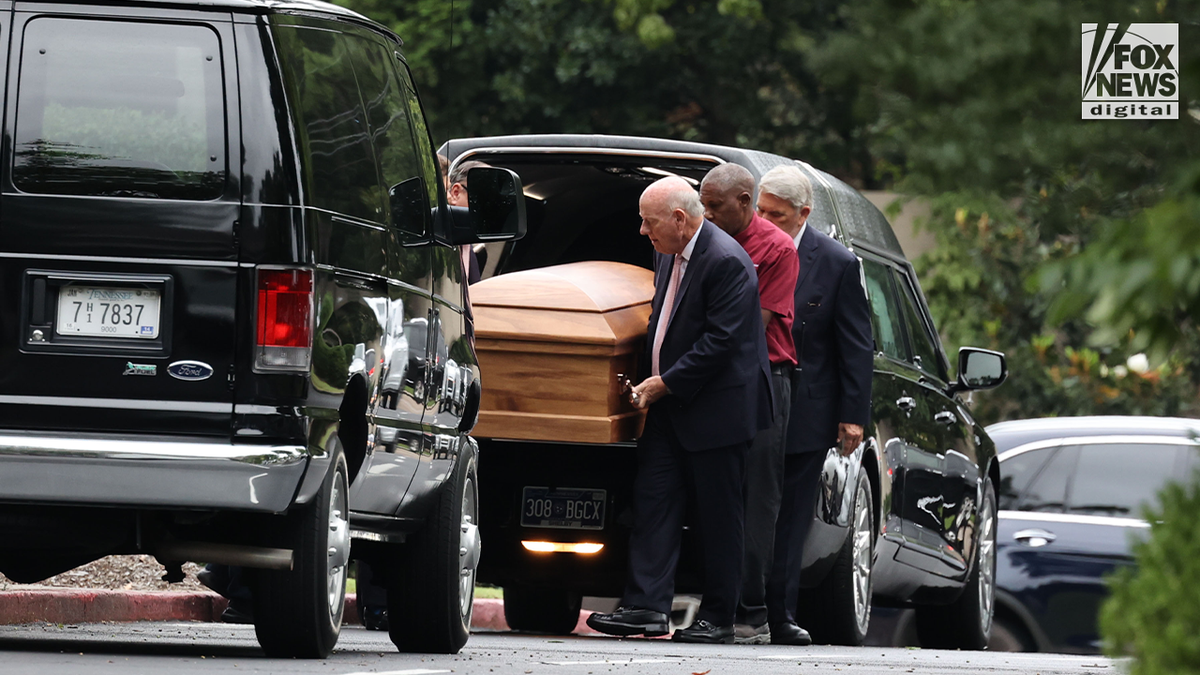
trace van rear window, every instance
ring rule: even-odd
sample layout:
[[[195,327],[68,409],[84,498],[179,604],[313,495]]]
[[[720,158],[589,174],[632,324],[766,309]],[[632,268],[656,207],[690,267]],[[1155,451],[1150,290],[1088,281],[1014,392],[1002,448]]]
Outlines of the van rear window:
[[[221,196],[226,181],[225,132],[220,42],[215,32],[202,26],[39,17],[28,24],[24,32],[17,107],[13,180],[19,190],[35,193],[207,200]]]

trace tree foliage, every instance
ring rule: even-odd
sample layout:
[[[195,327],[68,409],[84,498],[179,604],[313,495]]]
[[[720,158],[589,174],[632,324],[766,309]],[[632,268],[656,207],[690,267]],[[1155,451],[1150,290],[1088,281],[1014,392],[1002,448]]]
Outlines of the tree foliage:
[[[1134,545],[1133,550],[1136,566],[1120,569],[1111,581],[1112,597],[1101,609],[1100,624],[1106,639],[1106,650],[1113,655],[1131,655],[1135,657],[1129,668],[1132,675],[1180,675],[1200,671],[1200,563],[1200,523],[1194,515],[1200,511],[1200,484],[1194,477],[1189,485],[1170,484],[1160,493],[1161,505],[1148,509],[1144,516],[1150,524],[1149,538]]]
[[[825,87],[809,66],[820,37],[840,24],[839,4],[828,0],[800,4],[783,0],[721,0],[714,2],[668,0],[338,0],[394,29],[405,41],[405,53],[419,83],[437,141],[455,137],[528,133],[601,133],[658,136],[758,148],[805,158],[861,184],[875,181],[863,139],[849,108],[854,96]]]
[[[1171,341],[1175,351],[1156,350],[1156,369],[1130,371],[1126,358],[1165,342],[1158,335],[1183,336],[1189,311],[1200,296],[1186,284],[1200,284],[1196,221],[1185,200],[1164,202],[1164,190],[1200,151],[1200,125],[1187,116],[1177,121],[1081,121],[1080,27],[1083,22],[1175,22],[1200,15],[1176,3],[1104,0],[1093,2],[948,2],[944,0],[864,0],[845,7],[846,29],[829,34],[814,65],[829,87],[859,90],[855,111],[871,130],[868,143],[879,172],[894,179],[897,190],[931,200],[931,214],[926,223],[939,246],[916,262],[928,300],[949,348],[971,343],[1006,351],[1014,377],[977,408],[981,419],[1084,413],[1175,414],[1196,411],[1196,341]],[[1182,40],[1184,71],[1196,61],[1197,46]]]

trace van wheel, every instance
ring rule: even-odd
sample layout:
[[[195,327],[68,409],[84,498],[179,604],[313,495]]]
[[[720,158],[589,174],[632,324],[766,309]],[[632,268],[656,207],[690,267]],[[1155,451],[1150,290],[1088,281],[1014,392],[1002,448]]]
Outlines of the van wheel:
[[[390,637],[400,651],[454,654],[458,652],[468,639],[474,598],[475,575],[480,553],[476,457],[469,444],[464,444],[452,481],[444,485],[424,526],[409,542],[396,550],[399,561],[389,572],[388,612]]]
[[[565,635],[573,632],[579,620],[582,596],[578,593],[565,590],[535,588],[524,586],[505,586],[504,591],[504,613],[506,622],[510,629],[530,632]]]
[[[955,602],[944,606],[922,606],[916,608],[916,626],[921,646],[928,648],[983,650],[988,646],[994,616],[996,555],[997,507],[994,485],[989,477],[985,482],[977,518],[977,531],[976,563],[960,596]]]
[[[260,645],[269,657],[324,658],[331,653],[338,639],[344,611],[347,569],[350,551],[347,467],[342,450],[337,448],[330,469],[315,499],[285,518],[286,537],[294,551],[292,571],[264,570],[258,572],[254,596],[255,631]]]
[[[860,468],[856,487],[855,504],[849,532],[827,576],[814,588],[801,591],[802,597],[798,605],[802,613],[799,624],[810,630],[814,643],[856,646],[862,645],[867,633],[870,618],[872,585],[871,578],[875,541],[873,500],[870,483],[865,471]]]

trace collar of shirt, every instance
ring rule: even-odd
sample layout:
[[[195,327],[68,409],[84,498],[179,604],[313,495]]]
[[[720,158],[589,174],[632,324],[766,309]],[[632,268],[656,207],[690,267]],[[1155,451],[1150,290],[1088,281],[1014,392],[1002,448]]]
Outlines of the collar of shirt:
[[[797,234],[794,238],[794,242],[797,249],[799,248],[800,242],[802,239],[807,227],[807,221],[802,226]]]
[[[695,232],[684,249],[679,255],[681,256],[683,261],[680,266],[680,271],[681,279],[686,272],[687,266],[696,244],[700,231],[704,226],[703,221],[701,225]]]

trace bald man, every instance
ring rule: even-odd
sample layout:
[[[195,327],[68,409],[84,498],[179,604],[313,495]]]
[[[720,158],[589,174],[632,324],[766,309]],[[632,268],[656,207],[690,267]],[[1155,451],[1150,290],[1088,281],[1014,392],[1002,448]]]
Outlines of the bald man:
[[[775,530],[782,497],[785,444],[791,397],[791,380],[797,360],[792,331],[794,312],[794,295],[799,273],[799,260],[791,238],[779,228],[755,213],[755,180],[749,170],[735,162],[716,166],[706,174],[700,186],[700,195],[706,218],[730,235],[744,248],[755,266],[759,289],[759,297],[771,370],[771,381],[775,408],[773,425],[755,437],[747,457],[744,484],[745,514],[745,544],[742,588],[735,621],[735,642],[739,644],[766,644],[770,642],[766,596],[767,580],[772,565]]]
[[[591,615],[587,623],[594,629],[614,635],[663,635],[667,632],[688,493],[693,493],[704,564],[703,599],[695,622],[672,636],[680,642],[733,643],[734,618],[741,581],[743,534],[742,472],[749,442],[773,420],[769,369],[753,262],[735,240],[703,217],[703,208],[693,187],[678,177],[667,177],[647,187],[640,200],[641,233],[649,238],[655,250],[655,292],[642,365],[644,378],[630,393],[635,406],[647,409],[646,425],[638,444],[638,469],[633,494],[634,528],[631,535],[629,580],[617,612]]]

